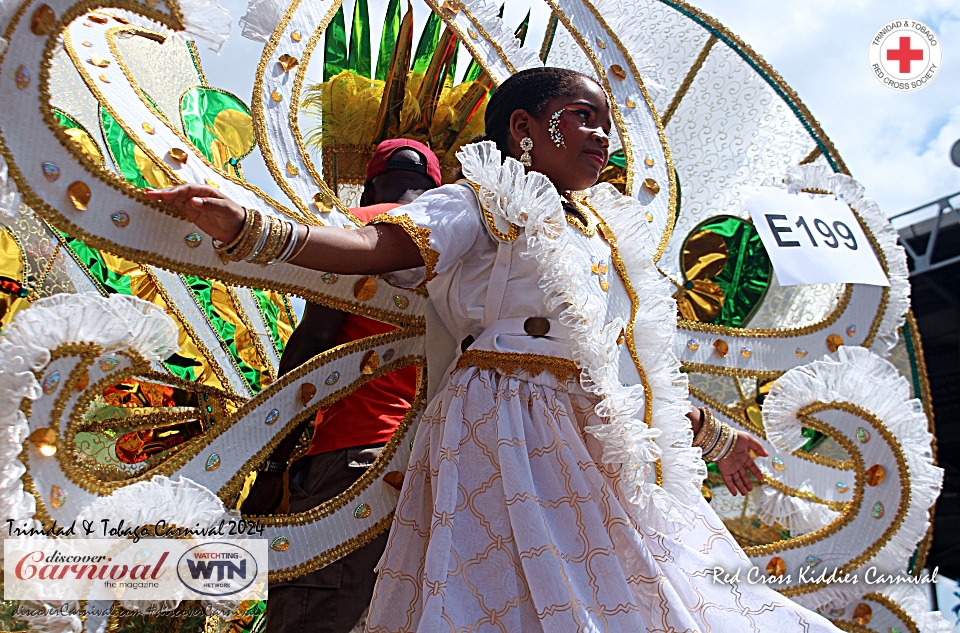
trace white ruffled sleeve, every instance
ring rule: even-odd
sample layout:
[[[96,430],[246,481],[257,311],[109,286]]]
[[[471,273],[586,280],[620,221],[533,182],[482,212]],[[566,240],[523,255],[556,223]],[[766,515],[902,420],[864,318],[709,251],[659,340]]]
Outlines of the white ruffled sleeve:
[[[424,286],[435,277],[446,272],[469,251],[476,241],[482,229],[482,221],[474,192],[471,187],[460,184],[452,184],[428,191],[412,203],[398,207],[371,220],[368,224],[391,223],[402,227],[419,248],[424,262],[423,267],[384,274],[384,278],[390,283],[398,286],[411,288]]]

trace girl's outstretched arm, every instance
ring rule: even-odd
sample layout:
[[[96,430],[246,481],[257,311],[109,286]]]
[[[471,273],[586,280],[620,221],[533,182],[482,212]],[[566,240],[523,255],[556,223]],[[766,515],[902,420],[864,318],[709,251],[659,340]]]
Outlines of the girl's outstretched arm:
[[[299,244],[306,243],[291,263],[307,268],[340,274],[380,274],[419,267],[424,263],[417,245],[399,225],[380,224],[349,230],[333,227],[308,227],[297,224]],[[180,209],[198,228],[216,240],[228,243],[238,235],[243,227],[245,210],[214,187],[196,184],[184,184],[165,189],[146,191],[149,199],[165,202]]]

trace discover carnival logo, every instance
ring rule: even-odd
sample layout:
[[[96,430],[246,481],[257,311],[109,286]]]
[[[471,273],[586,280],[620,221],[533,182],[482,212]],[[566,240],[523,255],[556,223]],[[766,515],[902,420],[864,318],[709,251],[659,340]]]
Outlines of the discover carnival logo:
[[[3,598],[7,600],[234,600],[266,600],[268,563],[266,539],[211,540],[148,538],[135,543],[132,539],[18,539],[4,539],[4,575]]]
[[[878,30],[870,43],[869,58],[871,69],[877,79],[887,87],[898,92],[911,92],[926,87],[934,78],[939,70],[942,58],[942,51],[940,39],[930,27],[920,21],[909,19],[900,19],[890,21]]]

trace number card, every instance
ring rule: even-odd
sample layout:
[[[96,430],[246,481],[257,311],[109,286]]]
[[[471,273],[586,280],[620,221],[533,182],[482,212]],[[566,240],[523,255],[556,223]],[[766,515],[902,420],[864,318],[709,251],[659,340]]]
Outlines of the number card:
[[[855,283],[889,287],[889,281],[857,219],[847,204],[834,196],[792,192],[776,187],[758,187],[745,190],[745,202],[754,224],[771,260],[779,283],[783,286],[832,283]]]

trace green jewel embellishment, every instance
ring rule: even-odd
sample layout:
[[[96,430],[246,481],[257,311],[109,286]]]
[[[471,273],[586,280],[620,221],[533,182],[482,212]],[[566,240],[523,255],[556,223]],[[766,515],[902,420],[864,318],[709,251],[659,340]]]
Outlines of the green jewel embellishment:
[[[360,519],[366,518],[370,516],[371,512],[371,508],[366,503],[362,503],[355,508],[354,514],[355,518]]]
[[[198,232],[193,232],[186,236],[184,240],[188,247],[192,248],[196,248],[200,246],[202,242],[202,237]]]
[[[216,453],[212,453],[208,458],[205,465],[205,469],[208,471],[212,471],[217,469],[221,465],[221,461],[220,456]]]
[[[280,552],[288,550],[290,544],[289,539],[285,536],[278,536],[271,541],[270,548],[276,551],[280,551]]]

